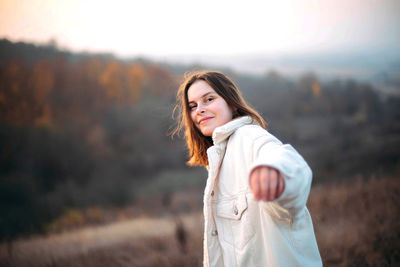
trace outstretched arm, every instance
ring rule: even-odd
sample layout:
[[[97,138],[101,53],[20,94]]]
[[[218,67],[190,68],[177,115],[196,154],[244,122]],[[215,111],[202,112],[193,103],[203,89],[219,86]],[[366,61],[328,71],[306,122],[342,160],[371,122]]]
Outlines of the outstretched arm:
[[[299,213],[305,207],[311,185],[312,173],[308,165],[299,153],[290,145],[285,145],[278,141],[270,134],[262,135],[253,142],[254,160],[248,174],[249,184],[256,200],[263,200],[262,205],[268,209],[273,208],[276,212],[280,212],[282,207],[294,217],[301,214]]]

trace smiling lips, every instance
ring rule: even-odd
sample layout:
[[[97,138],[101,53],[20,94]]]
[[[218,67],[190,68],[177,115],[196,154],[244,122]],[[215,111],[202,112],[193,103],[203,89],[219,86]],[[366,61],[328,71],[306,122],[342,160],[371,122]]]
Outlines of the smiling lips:
[[[213,117],[205,117],[199,120],[199,124],[201,124],[207,121]]]

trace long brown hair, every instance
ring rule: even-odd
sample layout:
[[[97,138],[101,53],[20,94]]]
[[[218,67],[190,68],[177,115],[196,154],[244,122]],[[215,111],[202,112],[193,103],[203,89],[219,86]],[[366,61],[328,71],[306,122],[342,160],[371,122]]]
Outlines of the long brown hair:
[[[173,115],[178,111],[178,125],[172,133],[173,135],[185,130],[185,136],[190,158],[187,164],[191,166],[208,166],[207,150],[212,144],[212,139],[203,135],[197,128],[191,118],[187,94],[188,90],[193,83],[199,80],[202,80],[206,82],[215,90],[217,94],[221,96],[234,111],[232,119],[243,116],[249,116],[254,121],[264,128],[266,128],[266,124],[263,118],[252,108],[246,103],[239,90],[235,84],[225,75],[221,72],[204,70],[204,71],[185,72],[184,79],[178,90],[176,100],[176,104],[173,111]]]

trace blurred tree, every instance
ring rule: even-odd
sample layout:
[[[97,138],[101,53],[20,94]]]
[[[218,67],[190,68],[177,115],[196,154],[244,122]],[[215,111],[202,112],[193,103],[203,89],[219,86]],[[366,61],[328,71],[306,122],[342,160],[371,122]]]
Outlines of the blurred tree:
[[[312,87],[312,92],[314,97],[317,98],[321,97],[321,93],[322,94],[320,85],[318,81],[314,81],[312,84],[311,89]]]
[[[135,104],[138,100],[139,102],[142,86],[146,79],[146,76],[145,69],[141,66],[137,64],[133,64],[128,66],[127,67],[125,76],[126,75],[128,79],[127,99],[128,98],[128,103]]]
[[[127,105],[132,105],[136,103],[139,99],[141,86],[145,78],[144,71],[142,67],[138,65],[127,66],[122,64],[119,62],[114,61],[109,63],[106,68],[101,75],[100,79],[100,83],[106,88],[106,92],[108,99],[116,103]]]
[[[27,88],[26,83],[28,75],[28,71],[24,65],[18,61],[14,60],[8,62],[1,67],[0,91],[4,100],[2,103],[0,115],[2,120],[12,123],[23,124],[32,122],[32,116],[34,112],[28,99],[31,97],[31,93]]]
[[[148,77],[147,77],[145,86],[146,90],[150,93],[152,97],[169,97],[174,96],[176,91],[177,86],[177,81],[175,77],[171,75],[171,73],[166,69],[164,69],[154,64],[150,64],[146,69]]]
[[[51,67],[49,63],[45,61],[40,61],[34,64],[30,80],[28,83],[33,90],[35,106],[34,109],[36,109],[38,113],[34,123],[38,125],[51,125],[52,121],[52,114],[50,102],[48,97],[50,93],[54,86],[54,75],[52,71]]]

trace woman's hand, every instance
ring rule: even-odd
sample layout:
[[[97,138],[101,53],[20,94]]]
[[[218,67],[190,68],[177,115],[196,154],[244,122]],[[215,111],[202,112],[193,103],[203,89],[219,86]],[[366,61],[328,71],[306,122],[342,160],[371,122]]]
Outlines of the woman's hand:
[[[265,166],[261,166],[255,168],[250,175],[250,186],[253,192],[255,200],[260,201],[258,200],[267,201],[272,201],[276,199],[281,195],[284,190],[285,185],[283,177],[281,173],[277,169],[270,167]]]

